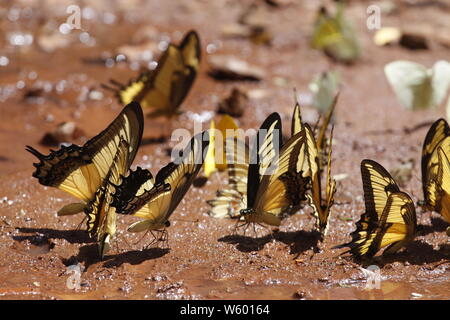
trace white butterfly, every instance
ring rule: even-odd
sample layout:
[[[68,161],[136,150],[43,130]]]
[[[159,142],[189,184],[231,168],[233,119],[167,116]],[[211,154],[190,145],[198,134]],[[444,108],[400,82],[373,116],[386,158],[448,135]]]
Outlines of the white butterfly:
[[[434,108],[439,106],[446,96],[450,83],[450,63],[443,60],[436,62],[432,68],[428,69],[422,65],[414,62],[406,61],[395,61],[386,65],[384,69],[386,76],[393,89],[401,103],[406,107],[413,110],[419,109]]]

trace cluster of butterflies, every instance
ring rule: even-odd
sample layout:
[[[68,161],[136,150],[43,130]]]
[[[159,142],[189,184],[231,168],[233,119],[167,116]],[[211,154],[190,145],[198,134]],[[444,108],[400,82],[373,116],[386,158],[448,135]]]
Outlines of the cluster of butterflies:
[[[57,212],[61,216],[84,212],[87,219],[87,231],[98,243],[101,258],[108,252],[115,234],[117,214],[132,215],[142,219],[127,227],[130,232],[150,232],[154,238],[152,243],[166,241],[169,219],[191,186],[203,166],[205,173],[215,170],[214,152],[222,148],[223,154],[222,166],[228,173],[228,188],[218,191],[215,199],[207,201],[211,207],[210,214],[215,217],[231,217],[246,228],[251,224],[279,226],[284,218],[296,212],[305,205],[310,206],[316,219],[316,229],[325,237],[337,183],[331,177],[331,160],[333,128],[329,129],[337,97],[321,121],[312,128],[302,121],[299,103],[295,105],[292,118],[290,138],[283,140],[281,119],[279,113],[273,113],[266,118],[253,140],[248,145],[230,116],[217,126],[219,130],[209,130],[194,136],[178,157],[161,169],[154,178],[150,171],[137,167],[135,171],[130,169],[142,139],[144,118],[141,106],[152,109],[150,116],[164,115],[170,117],[179,113],[178,109],[192,86],[200,65],[200,42],[196,31],[187,32],[179,47],[171,43],[161,57],[155,71],[145,71],[126,85],[111,81],[118,88],[106,87],[115,91],[120,102],[126,106],[107,128],[81,146],[69,145],[44,155],[28,145],[26,149],[38,158],[33,175],[42,185],[56,187],[78,198],[81,202],[68,204]],[[399,189],[393,178],[382,166],[372,160],[364,160],[361,164],[366,209],[352,234],[352,242],[337,247],[350,247],[350,252],[358,257],[371,257],[384,247],[390,245],[384,252],[395,252],[414,238],[416,227],[415,207],[410,197]],[[425,199],[422,204],[424,208],[439,212],[450,222],[450,209],[447,204],[450,198],[449,169],[450,128],[441,118],[431,128],[424,142],[422,165]],[[223,133],[226,129],[234,129],[221,142],[214,138],[218,131]],[[324,196],[322,190],[322,177],[325,167],[327,172]]]
[[[68,204],[58,211],[58,215],[63,216],[84,212],[87,218],[87,233],[98,242],[101,258],[107,253],[116,231],[116,213],[132,215],[143,219],[128,226],[128,231],[133,232],[150,231],[156,240],[164,240],[168,237],[164,229],[170,225],[168,219],[188,190],[201,168],[203,155],[208,147],[208,133],[204,132],[193,137],[177,159],[161,168],[154,179],[150,171],[138,167],[133,172],[130,168],[141,142],[143,130],[143,113],[140,105],[135,101],[126,106],[107,128],[80,147],[76,145],[64,146],[48,155],[44,155],[28,145],[26,149],[41,161],[33,165],[37,168],[33,174],[42,185],[54,187],[67,192],[81,200],[83,202]],[[156,236],[153,231],[161,233]]]

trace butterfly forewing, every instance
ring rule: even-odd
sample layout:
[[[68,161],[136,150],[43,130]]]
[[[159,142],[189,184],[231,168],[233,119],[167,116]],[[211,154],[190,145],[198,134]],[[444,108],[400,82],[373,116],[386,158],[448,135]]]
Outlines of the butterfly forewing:
[[[254,206],[256,211],[267,212],[274,215],[278,215],[291,205],[291,195],[287,194],[288,190],[285,183],[280,178],[287,173],[290,172],[295,175],[296,171],[296,167],[297,159],[300,155],[301,146],[304,142],[304,135],[300,132],[289,139],[280,151],[280,155],[275,164],[276,168],[272,174],[263,176],[259,187]]]
[[[281,148],[282,128],[281,123],[281,119],[278,113],[273,113],[268,116],[261,126],[256,136],[253,141],[252,147],[250,150],[250,164],[248,169],[247,188],[247,204],[248,208],[253,207],[262,177],[263,175],[272,174],[269,171],[273,170],[275,162],[279,155],[279,148]]]

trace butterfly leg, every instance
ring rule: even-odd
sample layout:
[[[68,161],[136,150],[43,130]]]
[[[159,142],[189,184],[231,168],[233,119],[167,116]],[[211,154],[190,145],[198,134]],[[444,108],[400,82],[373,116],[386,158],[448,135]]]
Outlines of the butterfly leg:
[[[153,238],[145,247],[145,249],[147,249],[154,245],[154,244],[158,242],[158,238],[157,237],[153,232],[154,231],[149,229],[146,233],[146,235],[149,231],[150,233],[151,234]]]
[[[169,236],[168,232],[164,227],[164,229],[159,232],[161,232],[161,236],[159,241],[163,242],[163,248],[166,247],[164,248],[169,248]]]
[[[141,242],[143,238],[147,235],[150,230],[151,233],[151,231],[149,228],[144,234],[137,242],[133,243],[133,245],[136,245]]]
[[[86,215],[78,225],[76,229],[76,231],[81,230],[81,226],[85,221],[87,218],[87,217]]]
[[[127,245],[130,250],[132,246],[131,245],[126,238],[126,236],[124,236],[123,239],[126,244]]]

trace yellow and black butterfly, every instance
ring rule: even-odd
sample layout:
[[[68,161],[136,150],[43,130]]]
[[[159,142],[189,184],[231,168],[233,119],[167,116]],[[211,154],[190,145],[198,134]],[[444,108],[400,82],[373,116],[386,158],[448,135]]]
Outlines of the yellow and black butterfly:
[[[439,186],[443,182],[438,180],[439,160],[437,150],[439,146],[442,146],[444,150],[447,154],[450,154],[450,140],[446,139],[450,136],[450,129],[447,122],[443,119],[437,119],[430,128],[427,134],[423,145],[422,152],[421,168],[422,172],[422,182],[424,197],[424,201],[419,204],[425,209],[440,212],[440,197]]]
[[[334,202],[334,194],[336,191],[336,183],[331,177],[331,149],[332,131],[330,135],[327,162],[327,168],[326,197],[325,202],[322,198],[321,175],[322,171],[322,163],[320,155],[320,145],[314,137],[313,132],[309,125],[302,122],[300,108],[298,102],[294,109],[292,121],[292,133],[301,132],[304,136],[305,143],[302,145],[298,159],[297,167],[297,171],[303,177],[303,181],[308,184],[299,184],[297,192],[301,195],[305,194],[316,218],[316,228],[325,236],[331,208]],[[332,110],[328,114],[322,127],[328,127],[329,119],[331,118]],[[321,141],[325,141],[325,130],[320,130]],[[311,195],[305,193],[311,188]],[[299,205],[294,200],[292,205]]]
[[[338,98],[338,93],[334,98],[321,123],[318,129],[316,140],[316,142],[320,159],[321,166],[325,166],[328,162],[328,158],[327,156],[330,151],[327,151],[328,148],[331,148],[331,136],[328,140],[326,135],[332,119]]]
[[[199,69],[201,56],[201,48],[198,34],[194,30],[187,33],[179,46],[177,46],[171,43],[161,57],[155,70],[142,72],[136,79],[132,79],[126,86],[112,79],[111,82],[116,88],[103,85],[104,88],[114,91],[120,103],[126,104],[132,101],[136,101],[140,103],[144,109],[151,108],[154,110],[148,115],[151,117],[163,116],[170,117],[179,114],[179,107],[187,95],[195,79]]]
[[[438,160],[439,164],[438,166],[437,181],[439,181],[440,198],[439,211],[442,216],[447,223],[450,223],[450,165],[449,160],[444,149],[440,146],[438,146]],[[448,227],[446,231],[450,237],[450,227]],[[446,141],[447,139],[443,140]]]
[[[247,178],[248,172],[250,151],[248,146],[245,142],[245,137],[239,135],[243,131],[237,131],[235,135],[226,138],[225,143],[225,150],[228,179],[227,188],[222,189],[217,191],[215,198],[206,202],[211,206],[211,208],[208,213],[215,218],[224,218],[226,217],[235,218],[239,217],[239,213],[241,209],[244,209],[247,202]]]
[[[139,103],[133,102],[126,106],[107,128],[80,147],[73,144],[67,147],[63,146],[59,150],[55,151],[46,156],[28,145],[26,150],[36,156],[41,162],[34,164],[36,171],[32,174],[42,185],[54,187],[67,192],[81,200],[83,202],[66,205],[58,211],[58,215],[64,215],[75,214],[83,211],[87,216],[87,231],[91,237],[96,237],[99,244],[100,253],[102,257],[108,250],[116,229],[116,216],[115,209],[111,207],[113,184],[120,184],[121,176],[127,172],[136,155],[141,140],[143,129],[143,114]]]
[[[300,186],[306,183],[304,178],[297,170],[297,164],[302,146],[305,143],[304,134],[300,132],[291,137],[283,146],[280,151],[281,141],[281,121],[280,116],[276,113],[272,113],[264,122],[260,129],[251,149],[250,162],[248,169],[246,199],[246,207],[240,210],[239,215],[245,220],[245,224],[254,223],[258,224],[263,223],[275,226],[279,226],[284,215],[292,205],[293,197],[297,201],[306,200],[306,195],[304,199],[296,199],[300,196],[298,192]]]
[[[330,146],[328,150],[326,189],[325,199],[322,199],[322,188],[320,164],[319,162],[320,157],[311,158],[310,161],[316,161],[315,167],[319,168],[312,177],[312,183],[311,196],[307,195],[310,205],[313,209],[314,214],[316,218],[316,228],[321,232],[323,236],[326,235],[331,209],[334,203],[334,195],[336,191],[336,181],[331,176],[331,162],[333,127],[330,136]],[[311,129],[307,127],[307,139],[313,139]]]
[[[219,218],[227,217],[236,218],[242,218],[240,211],[247,208],[248,198],[248,191],[249,187],[248,182],[250,162],[250,148],[245,142],[245,137],[242,131],[235,131],[234,135],[226,139],[225,149],[228,177],[228,188],[219,190],[213,200],[208,200],[207,203],[212,207],[209,213],[211,216]],[[267,157],[275,157],[274,152],[277,152],[281,146],[281,119],[277,113],[273,113],[264,121],[259,130],[256,139],[262,142],[266,136],[271,143],[267,147],[267,154],[259,156],[265,158],[267,162],[271,160]],[[255,153],[252,162],[258,163],[258,157]],[[254,187],[258,185],[260,178],[257,178]],[[254,146],[253,152],[259,151]],[[258,173],[252,173],[256,176]]]
[[[357,223],[355,231],[351,233],[352,241],[348,243],[334,247],[337,248],[348,247],[353,255],[358,258],[371,258],[381,249],[387,246],[389,247],[384,250],[383,255],[394,253],[414,239],[417,227],[416,222],[416,214],[414,204],[411,198],[405,193],[401,191],[390,174],[381,165],[374,161],[370,160],[363,160],[361,163],[361,169],[366,209]]]
[[[144,219],[134,223],[128,227],[128,232],[138,232],[147,231],[153,234],[155,241],[163,241],[167,240],[167,233],[166,228],[170,225],[169,218],[177,207],[192,184],[203,164],[209,142],[208,134],[206,131],[193,137],[183,151],[181,156],[161,169],[154,179],[149,170],[138,168],[122,179],[122,183],[117,187],[113,196],[114,200],[112,204],[116,209],[118,213],[135,216]],[[153,231],[162,233],[160,237],[156,237]]]

